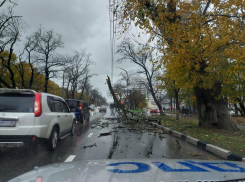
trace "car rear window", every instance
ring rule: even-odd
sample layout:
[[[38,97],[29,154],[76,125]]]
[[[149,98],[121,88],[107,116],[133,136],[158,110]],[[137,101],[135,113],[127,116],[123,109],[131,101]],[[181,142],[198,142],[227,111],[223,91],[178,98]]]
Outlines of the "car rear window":
[[[79,106],[79,102],[78,101],[66,100],[66,102],[69,107],[71,111],[75,111],[75,109]]]
[[[20,94],[12,93],[0,93],[0,112],[34,112],[34,105],[35,95],[33,94],[26,94],[18,93]]]

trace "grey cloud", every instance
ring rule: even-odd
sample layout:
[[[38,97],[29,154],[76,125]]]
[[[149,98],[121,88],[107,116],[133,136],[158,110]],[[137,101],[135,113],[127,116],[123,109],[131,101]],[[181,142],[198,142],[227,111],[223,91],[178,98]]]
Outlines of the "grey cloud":
[[[47,29],[52,29],[57,33],[61,34],[64,44],[64,49],[58,49],[59,53],[67,54],[77,50],[86,48],[87,52],[92,53],[91,59],[97,63],[91,67],[91,72],[99,74],[91,79],[91,83],[95,88],[98,87],[102,94],[110,100],[107,96],[108,88],[105,82],[107,75],[111,76],[111,63],[110,40],[110,27],[108,7],[108,0],[74,0],[70,1],[64,0],[20,0],[17,7],[15,9],[15,14],[24,16],[23,18],[29,26],[23,38],[27,35],[32,33],[40,24]],[[116,80],[121,70],[115,66],[118,66],[128,70],[138,69],[134,65],[127,62],[120,64],[116,63],[117,55],[115,56],[114,77],[114,83]],[[17,44],[20,47],[23,41]]]

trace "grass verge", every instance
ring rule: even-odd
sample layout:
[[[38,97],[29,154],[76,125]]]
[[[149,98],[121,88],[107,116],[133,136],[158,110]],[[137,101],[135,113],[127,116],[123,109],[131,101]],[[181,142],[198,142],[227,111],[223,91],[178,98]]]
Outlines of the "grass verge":
[[[215,145],[228,150],[244,157],[245,157],[245,144],[244,140],[245,136],[245,130],[241,130],[237,132],[233,132],[225,130],[218,129],[208,128],[199,127],[197,121],[183,119],[177,120],[173,116],[169,116],[165,115],[167,116],[152,116],[161,120],[161,125],[172,129],[173,130],[178,131],[182,133],[198,139],[206,143]]]

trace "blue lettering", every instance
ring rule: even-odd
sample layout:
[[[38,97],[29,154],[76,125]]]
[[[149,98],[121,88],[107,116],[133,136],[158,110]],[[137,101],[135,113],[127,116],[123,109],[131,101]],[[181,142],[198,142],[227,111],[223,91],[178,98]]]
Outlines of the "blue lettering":
[[[118,166],[124,164],[129,164],[134,165],[138,167],[138,169],[132,170],[126,170],[114,169],[108,170],[109,172],[118,173],[137,173],[149,171],[152,168],[148,165],[143,163],[133,162],[122,162],[118,163],[114,163],[106,165],[108,166]]]
[[[201,168],[189,163],[185,162],[177,162],[180,164],[189,168],[190,169],[174,169],[170,167],[163,163],[159,162],[151,162],[155,165],[160,169],[165,172],[209,172],[208,170]]]
[[[220,172],[245,172],[245,168],[240,167],[237,165],[233,163],[227,162],[213,163],[215,162],[197,162],[189,161],[187,162],[198,164],[209,168]],[[235,169],[224,169],[219,166],[219,167],[213,165],[226,165],[233,168]]]

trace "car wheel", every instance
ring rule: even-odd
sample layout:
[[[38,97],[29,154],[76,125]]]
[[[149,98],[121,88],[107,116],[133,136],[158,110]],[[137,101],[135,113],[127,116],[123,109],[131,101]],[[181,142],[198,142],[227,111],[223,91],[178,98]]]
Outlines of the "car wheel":
[[[52,151],[56,149],[57,148],[58,140],[58,131],[57,127],[54,127],[52,131],[49,139],[48,142],[49,149]]]
[[[87,121],[89,122],[90,120],[90,116],[89,114]]]
[[[76,121],[74,119],[71,130],[71,135],[74,136],[75,135],[76,125]]]

